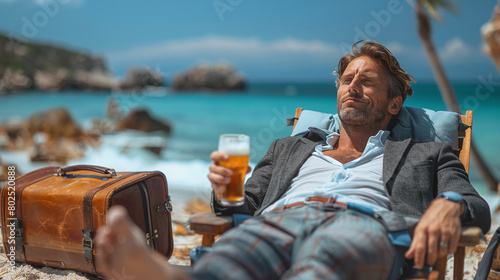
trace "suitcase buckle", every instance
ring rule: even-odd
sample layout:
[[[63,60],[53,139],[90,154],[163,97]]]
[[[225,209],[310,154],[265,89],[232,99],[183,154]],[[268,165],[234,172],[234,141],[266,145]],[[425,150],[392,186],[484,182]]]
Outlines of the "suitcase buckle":
[[[93,241],[92,239],[88,239],[84,238],[82,239],[82,243],[85,251],[85,249],[92,249],[93,247]]]
[[[172,202],[170,196],[168,196],[168,198],[166,202],[165,203],[165,207],[168,212],[171,213],[173,210]]]
[[[156,206],[156,211],[157,213],[161,213],[166,212],[171,213],[173,210],[172,202],[170,196],[168,196],[166,202],[163,204]]]
[[[83,232],[83,236],[82,243],[84,252],[84,256],[86,260],[92,260],[92,256],[93,242],[93,231],[89,229],[83,229],[82,232]]]
[[[20,251],[23,247],[22,241],[23,239],[23,227],[21,221],[17,220],[16,221],[15,227],[14,231],[15,235],[14,237],[15,245],[16,250]]]

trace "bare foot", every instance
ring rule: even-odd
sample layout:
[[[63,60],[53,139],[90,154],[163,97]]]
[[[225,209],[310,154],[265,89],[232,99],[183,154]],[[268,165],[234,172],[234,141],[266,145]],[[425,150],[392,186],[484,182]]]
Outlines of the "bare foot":
[[[107,221],[107,225],[98,229],[95,239],[96,251],[96,265],[99,273],[109,279],[116,280],[131,280],[148,279],[152,280],[169,279],[190,279],[188,276],[170,266],[164,256],[154,252],[147,247],[144,233],[131,221],[125,208],[121,206],[114,206],[108,211]]]

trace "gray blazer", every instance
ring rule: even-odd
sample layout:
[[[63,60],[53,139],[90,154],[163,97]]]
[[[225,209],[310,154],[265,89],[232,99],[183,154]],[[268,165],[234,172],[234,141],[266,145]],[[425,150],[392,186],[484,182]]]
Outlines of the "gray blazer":
[[[383,179],[386,192],[390,200],[393,211],[400,214],[416,217],[421,217],[437,194],[447,191],[453,191],[462,195],[468,207],[461,218],[463,226],[479,226],[485,233],[489,230],[491,222],[489,206],[479,195],[469,182],[467,174],[461,162],[453,152],[450,145],[436,142],[415,143],[408,139],[399,142],[390,138],[386,141],[384,150]],[[223,207],[213,197],[212,204],[214,212],[228,215],[236,213],[254,215],[258,215],[267,207],[280,198],[290,185],[293,178],[297,175],[300,168],[312,153],[315,147],[320,143],[305,138],[295,137],[287,137],[274,141],[267,153],[256,166],[252,175],[245,185],[246,196],[244,205],[237,207]]]

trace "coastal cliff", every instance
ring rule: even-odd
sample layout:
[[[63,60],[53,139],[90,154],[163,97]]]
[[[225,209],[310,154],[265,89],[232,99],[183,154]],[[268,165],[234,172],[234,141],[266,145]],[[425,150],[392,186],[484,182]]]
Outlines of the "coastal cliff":
[[[52,91],[73,89],[90,91],[107,90],[118,86],[119,82],[110,75],[104,61],[101,57],[50,45],[22,41],[15,38],[0,34],[0,94],[4,93],[31,90],[48,90]]]

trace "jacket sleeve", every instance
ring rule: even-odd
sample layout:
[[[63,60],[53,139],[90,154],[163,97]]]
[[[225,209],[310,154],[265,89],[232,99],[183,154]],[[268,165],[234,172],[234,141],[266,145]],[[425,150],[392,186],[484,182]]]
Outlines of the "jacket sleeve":
[[[462,226],[476,226],[481,228],[484,233],[489,231],[491,224],[491,216],[489,207],[487,203],[478,193],[470,183],[466,172],[461,162],[453,152],[449,145],[442,145],[437,161],[437,183],[438,187],[436,195],[446,191],[453,191],[461,194],[466,203],[466,208],[463,215],[461,216]]]
[[[275,140],[269,148],[266,154],[255,167],[251,177],[247,181],[245,184],[245,201],[243,205],[236,207],[224,207],[218,202],[214,193],[212,191],[212,199],[211,204],[213,212],[219,215],[246,214],[252,216],[261,205],[270,182],[273,166],[275,148],[279,140]]]

